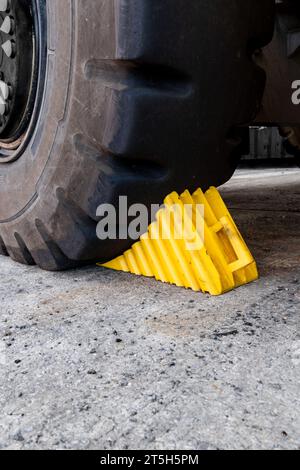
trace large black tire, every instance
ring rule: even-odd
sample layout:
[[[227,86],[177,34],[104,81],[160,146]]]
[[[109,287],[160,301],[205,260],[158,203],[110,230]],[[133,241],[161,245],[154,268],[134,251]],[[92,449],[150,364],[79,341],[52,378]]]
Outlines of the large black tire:
[[[263,93],[266,74],[252,62],[253,51],[271,41],[273,29],[273,0],[117,0],[37,0],[47,7],[46,31],[42,34],[47,40],[47,69],[43,99],[35,129],[22,154],[17,160],[0,164],[0,252],[22,263],[35,264],[50,270],[62,269],[94,261],[106,261],[123,252],[131,244],[131,240],[100,241],[96,235],[96,210],[100,203],[117,204],[119,195],[128,195],[128,203],[160,203],[169,192],[221,184],[230,178],[237,165],[240,143],[234,127],[250,122],[256,115]]]

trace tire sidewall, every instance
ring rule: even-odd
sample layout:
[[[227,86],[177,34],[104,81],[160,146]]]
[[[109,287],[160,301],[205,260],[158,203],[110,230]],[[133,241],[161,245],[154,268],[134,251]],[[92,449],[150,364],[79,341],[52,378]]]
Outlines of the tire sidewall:
[[[65,122],[67,117],[72,61],[72,52],[74,41],[73,15],[74,3],[70,0],[42,0],[43,5],[46,9],[46,31],[40,32],[45,39],[46,55],[46,69],[43,96],[37,121],[31,137],[26,143],[26,147],[18,159],[12,162],[0,164],[0,222],[13,220],[21,215],[25,208],[28,208],[35,199],[39,185],[43,184],[43,172],[46,165],[54,156],[58,158],[60,153],[57,149],[57,143],[65,140],[66,129]]]

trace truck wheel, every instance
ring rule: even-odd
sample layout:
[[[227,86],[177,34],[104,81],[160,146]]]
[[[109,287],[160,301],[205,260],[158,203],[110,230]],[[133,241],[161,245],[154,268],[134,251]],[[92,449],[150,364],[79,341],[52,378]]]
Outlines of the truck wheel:
[[[132,244],[132,240],[113,240],[101,241],[96,237],[97,207],[104,202],[117,206],[119,194],[128,196],[128,204],[143,203],[148,207],[153,203],[160,203],[169,192],[221,184],[230,178],[237,164],[240,144],[235,127],[251,122],[258,110],[264,88],[265,74],[252,60],[253,51],[271,41],[273,29],[273,0],[129,0],[0,0],[1,40],[0,69],[0,252],[22,263],[35,264],[49,270],[63,269],[95,261],[106,261],[120,254]]]

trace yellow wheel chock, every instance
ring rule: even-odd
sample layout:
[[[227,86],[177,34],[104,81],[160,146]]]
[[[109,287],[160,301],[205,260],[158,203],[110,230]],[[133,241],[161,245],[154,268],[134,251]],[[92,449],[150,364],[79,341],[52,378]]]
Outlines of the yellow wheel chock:
[[[156,221],[151,224],[148,230],[132,248],[116,259],[103,265],[107,268],[155,278],[156,280],[199,291],[207,292],[213,295],[219,295],[258,279],[258,273],[256,263],[231,216],[217,189],[212,187],[204,194],[199,188],[192,196],[188,190],[180,196],[175,192],[166,197],[163,208],[156,214]]]

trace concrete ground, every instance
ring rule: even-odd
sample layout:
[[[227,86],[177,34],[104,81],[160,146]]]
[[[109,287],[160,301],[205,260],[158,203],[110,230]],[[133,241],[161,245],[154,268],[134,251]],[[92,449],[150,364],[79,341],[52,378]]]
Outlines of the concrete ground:
[[[240,170],[234,178],[222,191],[259,264],[261,279],[257,282],[217,298],[94,267],[65,273],[45,273],[34,267],[24,267],[4,258],[0,259],[1,278],[0,289],[0,449],[216,449],[300,449],[300,170],[291,168],[286,170]]]

